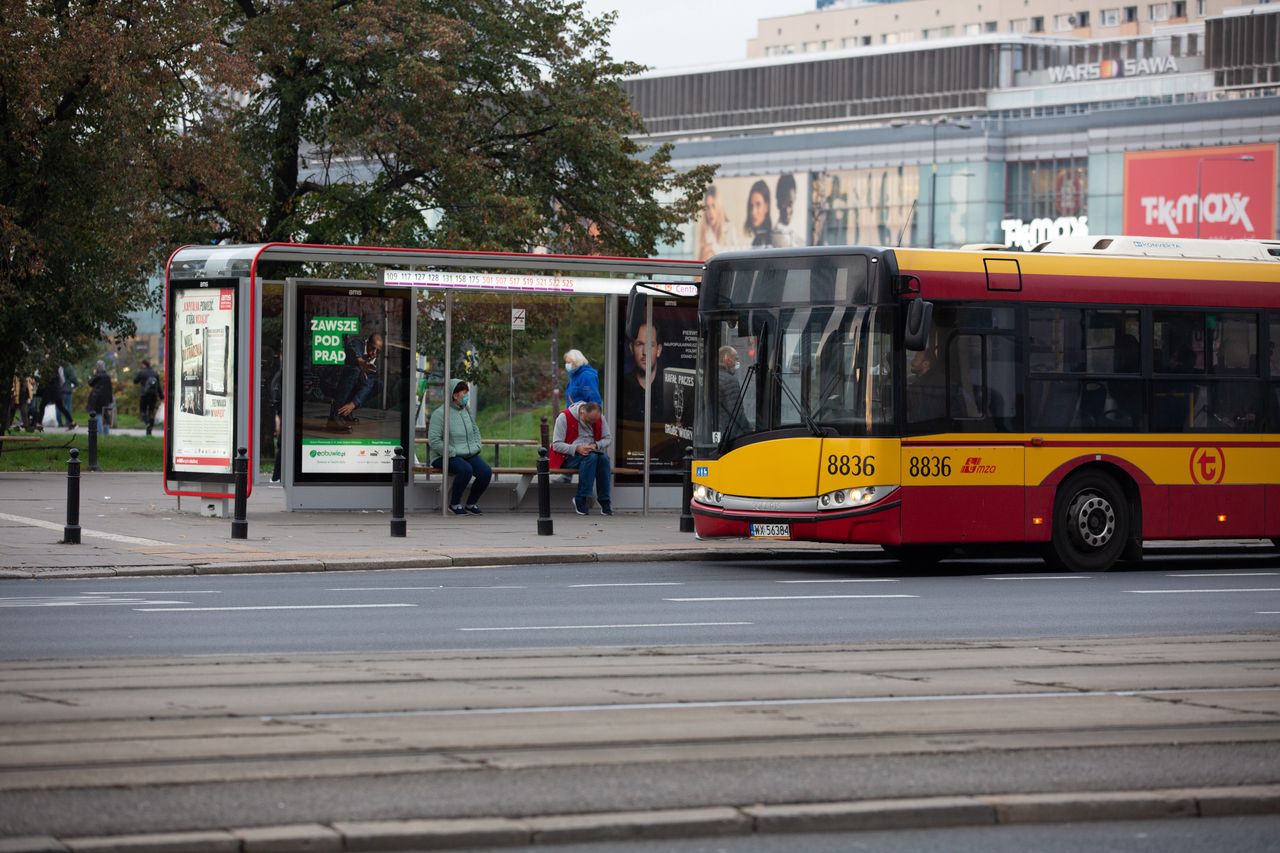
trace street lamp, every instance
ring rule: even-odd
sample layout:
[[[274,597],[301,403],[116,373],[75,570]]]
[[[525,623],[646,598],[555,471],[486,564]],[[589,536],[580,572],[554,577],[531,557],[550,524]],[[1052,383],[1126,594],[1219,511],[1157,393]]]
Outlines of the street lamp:
[[[938,129],[945,125],[952,126],[965,131],[972,126],[969,122],[955,119],[949,116],[943,116],[932,120],[930,124],[932,128],[930,198],[929,223],[928,229],[929,247],[934,249],[935,243],[937,169],[937,147]],[[894,120],[889,123],[893,127],[904,127],[908,122],[901,120]]]
[[[1203,216],[1202,179],[1202,168],[1204,163],[1208,161],[1224,161],[1253,162],[1255,158],[1250,155],[1240,155],[1236,156],[1218,156],[1202,157],[1198,159],[1197,168],[1196,206],[1196,239],[1201,238],[1201,224]]]

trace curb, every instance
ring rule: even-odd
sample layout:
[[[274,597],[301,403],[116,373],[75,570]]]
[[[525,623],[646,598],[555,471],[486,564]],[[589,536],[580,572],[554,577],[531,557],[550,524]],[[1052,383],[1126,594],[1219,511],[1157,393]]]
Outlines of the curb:
[[[79,579],[113,577],[367,571],[402,569],[424,569],[581,563],[619,563],[673,561],[728,561],[745,559],[806,560],[842,560],[857,554],[878,553],[879,545],[850,545],[845,547],[777,548],[747,549],[716,547],[634,550],[625,548],[602,552],[570,551],[543,551],[508,554],[466,554],[455,557],[426,553],[421,556],[404,556],[363,559],[357,558],[329,560],[313,558],[135,566],[108,566],[69,568],[29,569],[0,567],[0,581],[11,579]],[[1275,551],[1272,544],[1248,541],[1219,546],[1163,544],[1146,545],[1143,552],[1152,556],[1187,555],[1235,555]]]
[[[842,552],[829,549],[699,549],[599,552],[571,551],[545,551],[508,554],[467,554],[454,557],[432,554],[415,557],[325,560],[318,559],[272,560],[141,566],[111,566],[75,568],[33,569],[0,568],[0,579],[59,579],[198,575],[366,571],[400,569],[426,569],[583,563],[614,563],[672,561],[728,561],[742,559],[830,560],[839,558]]]
[[[324,851],[362,851],[526,846],[575,842],[734,836],[773,833],[836,832],[1095,821],[1109,821],[1280,814],[1280,784],[1215,788],[961,796],[838,802],[715,807],[516,818],[482,818],[336,822],[193,832],[87,837],[59,839],[47,836],[0,839],[0,853],[42,853],[48,851],[135,853],[177,849],[234,853]]]

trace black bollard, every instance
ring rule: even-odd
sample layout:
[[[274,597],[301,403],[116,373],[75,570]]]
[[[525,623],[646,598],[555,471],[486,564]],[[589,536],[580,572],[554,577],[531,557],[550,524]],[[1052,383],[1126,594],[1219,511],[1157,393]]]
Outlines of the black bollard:
[[[691,505],[693,488],[692,477],[693,448],[686,448],[684,456],[682,500],[682,505],[679,526],[680,532],[695,532],[694,519],[691,513]]]
[[[392,460],[392,516],[390,522],[390,535],[394,538],[401,538],[406,537],[407,533],[405,514],[405,491],[407,467],[407,460],[402,447],[397,446],[394,450],[394,456]]]
[[[231,530],[233,539],[247,539],[248,528],[246,513],[249,462],[246,448],[240,447],[233,462],[234,490],[234,509]]]
[[[97,445],[99,418],[103,416],[100,414],[96,415],[90,414],[88,421],[88,470],[92,472],[97,472],[101,470],[98,465],[97,456]]]
[[[71,448],[67,469],[67,495],[66,524],[64,528],[64,544],[81,544],[81,530],[79,522],[80,472],[79,449]]]
[[[538,449],[537,473],[538,485],[538,510],[537,531],[538,535],[553,535],[553,522],[550,516],[550,483],[548,451],[545,446]]]

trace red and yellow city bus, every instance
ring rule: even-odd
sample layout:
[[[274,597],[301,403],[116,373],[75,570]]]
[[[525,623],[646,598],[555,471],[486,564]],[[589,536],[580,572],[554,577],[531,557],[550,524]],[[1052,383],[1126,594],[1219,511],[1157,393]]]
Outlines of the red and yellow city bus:
[[[1092,238],[1082,245],[1047,245],[1033,253],[835,247],[723,254],[709,261],[700,296],[699,410],[696,418],[693,515],[698,536],[878,544],[906,559],[932,561],[967,543],[1024,543],[1042,550],[1052,565],[1074,571],[1109,569],[1119,558],[1139,559],[1143,539],[1280,538],[1280,264],[1262,243]]]

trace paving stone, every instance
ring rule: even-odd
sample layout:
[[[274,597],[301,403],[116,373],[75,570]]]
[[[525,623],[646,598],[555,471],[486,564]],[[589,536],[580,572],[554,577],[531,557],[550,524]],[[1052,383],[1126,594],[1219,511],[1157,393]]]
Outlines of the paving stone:
[[[243,853],[328,853],[332,851],[343,851],[342,836],[334,830],[319,824],[300,824],[249,828],[233,830],[233,835],[241,841]]]
[[[483,819],[459,819],[353,822],[340,822],[332,824],[333,828],[342,835],[345,851],[422,850],[457,849],[527,845],[531,839],[531,830],[522,822],[500,818]]]
[[[603,840],[671,838],[705,836],[744,835],[752,832],[752,821],[738,809],[725,807],[709,808],[553,816],[530,818],[526,822],[532,830],[534,844],[566,843]]]

